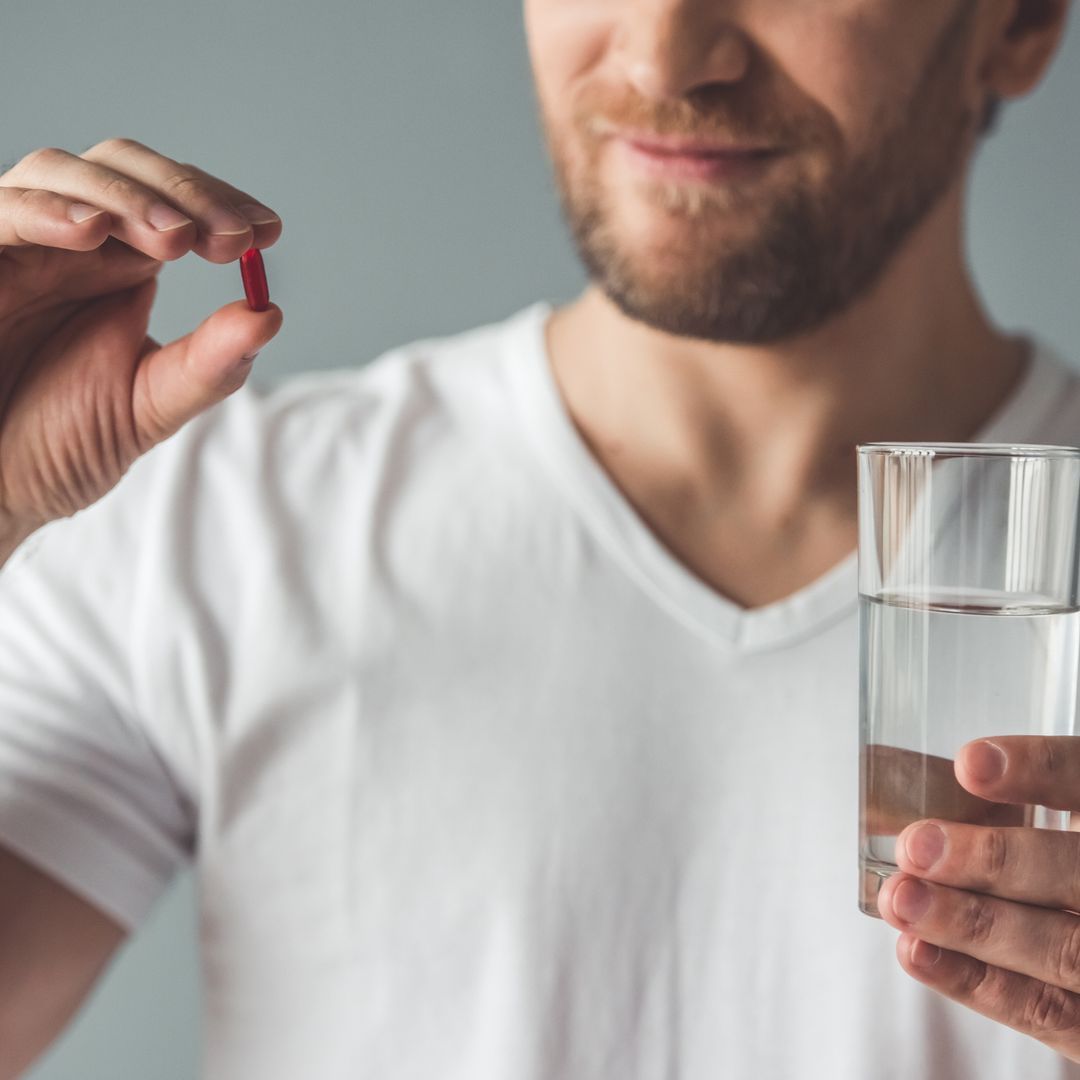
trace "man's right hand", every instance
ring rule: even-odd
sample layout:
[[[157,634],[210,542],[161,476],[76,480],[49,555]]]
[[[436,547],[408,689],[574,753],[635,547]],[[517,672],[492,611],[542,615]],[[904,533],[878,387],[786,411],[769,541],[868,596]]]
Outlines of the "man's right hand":
[[[224,305],[188,334],[163,346],[146,335],[150,313],[162,264],[192,251],[213,263],[236,261],[247,247],[269,248],[281,235],[281,220],[249,195],[191,165],[178,163],[130,139],[110,139],[77,156],[58,149],[37,149],[0,176],[0,563],[16,543],[50,520],[71,515],[99,499],[116,484],[135,459],[244,384],[253,355],[278,333],[284,317],[277,306],[256,314],[241,300]],[[93,214],[76,223],[71,212]]]

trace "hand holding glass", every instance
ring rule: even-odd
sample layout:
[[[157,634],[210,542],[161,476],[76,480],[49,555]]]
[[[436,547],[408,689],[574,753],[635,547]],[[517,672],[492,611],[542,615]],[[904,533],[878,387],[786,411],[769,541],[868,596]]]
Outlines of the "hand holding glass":
[[[877,916],[876,896],[882,882],[897,869],[894,859],[895,838],[908,824],[926,817],[981,824],[1069,828],[1069,812],[988,802],[967,792],[955,778],[952,761],[969,740],[1006,735],[1074,735],[1080,646],[1077,547],[1080,506],[1080,449],[1061,447],[960,444],[917,445],[900,443],[859,446],[860,738],[860,908]]]

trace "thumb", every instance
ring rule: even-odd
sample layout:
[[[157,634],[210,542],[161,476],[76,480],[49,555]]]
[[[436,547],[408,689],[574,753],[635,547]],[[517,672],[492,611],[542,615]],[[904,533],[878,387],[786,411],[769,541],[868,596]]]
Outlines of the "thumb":
[[[236,301],[212,314],[191,333],[164,346],[157,346],[153,339],[147,338],[134,379],[132,407],[137,436],[143,452],[172,435],[191,419],[221,401],[243,385],[251,369],[256,352],[276,335],[283,322],[282,311],[274,304],[263,312],[252,312],[244,301]],[[148,301],[137,295],[131,299],[134,306]]]

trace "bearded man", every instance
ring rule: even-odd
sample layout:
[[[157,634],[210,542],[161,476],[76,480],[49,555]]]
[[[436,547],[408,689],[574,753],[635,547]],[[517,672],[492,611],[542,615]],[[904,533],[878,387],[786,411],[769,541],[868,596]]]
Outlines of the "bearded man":
[[[189,251],[219,264],[278,239],[279,217],[225,181],[120,137],[81,153],[35,150],[0,178],[0,556],[0,1025],[0,1077],[14,1077],[57,1035],[115,950],[186,861],[198,872],[209,1077],[213,1080],[646,1080],[1080,1077],[1080,835],[968,825],[911,826],[897,840],[902,871],[877,896],[887,927],[857,911],[854,879],[857,764],[855,444],[866,441],[1080,442],[1080,380],[1035,337],[1003,333],[979,304],[964,257],[965,187],[975,152],[1000,103],[1036,86],[1061,37],[1069,0],[526,0],[526,23],[539,99],[565,213],[592,284],[564,310],[540,304],[499,325],[398,350],[362,371],[332,371],[239,390],[283,313],[230,304],[164,347],[145,335],[159,270]],[[976,743],[956,761],[957,780],[982,799],[1080,809],[1080,753],[1070,741],[1014,741],[996,779]]]

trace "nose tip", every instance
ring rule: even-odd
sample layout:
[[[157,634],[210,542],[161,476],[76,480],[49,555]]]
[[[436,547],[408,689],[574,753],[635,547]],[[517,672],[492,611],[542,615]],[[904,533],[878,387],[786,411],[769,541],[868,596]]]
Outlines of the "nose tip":
[[[626,34],[621,51],[624,76],[629,84],[642,95],[651,99],[680,97],[707,85],[739,82],[746,77],[751,63],[751,47],[745,36],[735,26],[704,27],[681,17],[669,9],[667,17],[647,27],[637,25],[635,34]]]
[[[626,67],[626,79],[633,88],[644,97],[651,99],[658,99],[670,96],[676,96],[676,92],[672,91],[671,84],[665,80],[663,73],[658,69],[657,65],[640,60],[635,62],[628,63]]]

